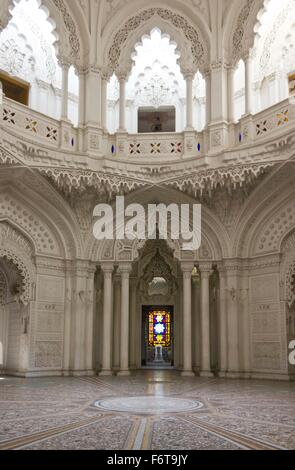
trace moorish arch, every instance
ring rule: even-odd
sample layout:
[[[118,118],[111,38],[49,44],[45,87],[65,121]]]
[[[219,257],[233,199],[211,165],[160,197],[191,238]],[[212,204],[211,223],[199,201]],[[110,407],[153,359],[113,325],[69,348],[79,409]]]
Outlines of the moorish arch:
[[[49,180],[38,172],[33,174],[29,171],[16,168],[12,177],[11,173],[7,174],[4,181],[5,173],[3,170],[2,179],[2,191],[0,191],[0,197],[2,212],[3,216],[13,221],[23,228],[29,235],[35,245],[37,254],[54,256],[63,259],[81,256],[83,252],[82,239],[79,230],[79,218],[74,209],[70,204],[68,199],[64,199],[59,191],[52,184]],[[9,190],[4,191],[4,186],[9,185]],[[35,181],[34,186],[31,182],[33,177]]]
[[[34,314],[33,303],[35,296],[36,274],[36,268],[34,264],[33,257],[35,253],[35,248],[29,237],[18,227],[13,223],[6,220],[0,222],[0,327],[0,368],[5,370],[6,373],[19,374],[28,367],[30,353],[30,349],[32,345],[32,325],[34,325]]]
[[[132,67],[132,62],[131,58],[134,51],[134,45],[140,41],[142,37],[156,27],[160,29],[164,33],[169,35],[171,39],[177,43],[181,56],[180,62],[183,69],[196,72],[199,68],[204,69],[209,60],[210,42],[208,31],[201,28],[197,21],[194,25],[189,18],[168,7],[170,9],[154,7],[148,9],[144,9],[139,13],[130,17],[122,26],[122,20],[120,20],[120,26],[115,24],[115,20],[110,22],[104,33],[103,38],[104,47],[103,64],[110,75],[121,70],[128,74]]]
[[[264,176],[260,183],[245,201],[240,210],[235,223],[237,228],[232,244],[233,257],[247,257],[266,253],[279,253],[280,245],[282,239],[295,222],[293,219],[293,212],[291,203],[294,190],[292,180],[292,171],[290,174],[290,166],[293,165],[293,157],[291,157],[285,164],[277,166]],[[277,227],[274,232],[273,222]],[[284,190],[280,185],[283,181]]]
[[[267,0],[245,0],[237,2],[233,1],[226,18],[223,39],[225,48],[227,52],[227,59],[232,65],[236,65],[243,56],[248,56],[250,50],[254,44],[256,31],[259,27],[259,19],[265,11]]]
[[[226,258],[230,257],[231,252],[229,235],[222,223],[214,213],[208,206],[201,204],[201,248],[194,253],[192,259],[196,261],[209,259],[216,262]],[[125,197],[125,207],[130,204],[141,204],[148,215],[148,204],[159,204],[160,202],[168,207],[172,200],[177,200],[179,204],[197,204],[199,203],[190,196],[172,188],[163,189],[157,186],[152,188],[152,198],[150,190],[144,187],[140,190],[133,191]],[[107,240],[99,241],[94,239],[92,228],[86,239],[87,255],[94,261],[106,260],[109,256],[109,260],[119,260],[117,249],[118,245],[113,240]],[[138,254],[138,244],[141,249],[145,242],[136,240],[134,241],[127,241],[131,255],[131,260],[137,259]],[[170,245],[173,249],[176,259],[182,260],[182,251],[177,240],[169,240]],[[116,204],[114,199],[111,204],[114,216]],[[168,236],[170,232],[171,227],[168,223]],[[113,225],[115,227],[116,222],[114,218]],[[193,226],[190,226],[191,231]]]
[[[229,253],[228,235],[216,219],[205,206],[203,217],[202,243],[200,249],[192,252],[184,251],[178,240],[171,240],[168,233],[168,240],[103,240],[93,243],[90,254],[92,261],[97,267],[95,278],[94,343],[96,369],[103,375],[109,375],[113,369],[124,375],[130,370],[148,366],[155,367],[155,350],[146,344],[147,317],[161,307],[165,315],[174,315],[173,351],[168,348],[164,353],[167,363],[183,371],[183,375],[192,375],[192,367],[204,375],[211,375],[211,368],[216,371],[221,367],[218,357],[219,278],[218,269],[223,257]],[[164,191],[154,187],[152,202],[149,192],[144,190],[131,193],[126,199],[126,203],[141,202],[147,211],[147,203],[154,203],[159,198],[168,205],[173,192],[177,193],[179,202],[192,202],[190,196],[181,195],[175,190]],[[202,319],[208,311],[211,319],[208,324]],[[131,346],[129,358],[126,343],[129,337]],[[109,344],[113,345],[113,355],[110,355]],[[195,342],[192,348],[189,338]],[[208,341],[200,340],[209,336]],[[211,352],[204,353],[207,347]],[[183,341],[185,333],[187,340]],[[225,246],[221,245],[225,239]]]
[[[84,15],[81,12],[80,6],[74,2],[69,2],[66,0],[38,0],[39,6],[45,11],[48,16],[48,20],[54,27],[53,33],[56,38],[55,46],[57,54],[62,60],[66,60],[70,63],[76,66],[82,65],[85,54],[87,54],[89,46],[89,33]],[[2,0],[0,8],[1,18],[0,27],[0,31],[5,28],[11,18],[11,12],[17,3],[17,0]],[[84,21],[81,23],[81,15]]]

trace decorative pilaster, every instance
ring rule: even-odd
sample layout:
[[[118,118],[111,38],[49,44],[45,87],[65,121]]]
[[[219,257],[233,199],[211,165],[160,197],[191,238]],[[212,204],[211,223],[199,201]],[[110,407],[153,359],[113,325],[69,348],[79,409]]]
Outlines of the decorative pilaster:
[[[227,334],[228,330],[227,325],[227,295],[226,272],[222,266],[218,266],[219,278],[219,346],[220,344],[219,353],[219,376],[225,376],[227,369]]]
[[[102,135],[101,112],[102,108],[101,99],[101,69],[92,66],[87,69],[85,77],[85,124],[86,128],[85,133],[85,143],[84,141],[85,150],[94,155],[102,154]]]
[[[88,272],[87,280],[86,301],[86,317],[85,340],[86,350],[85,354],[86,358],[86,365],[87,375],[94,375],[93,347],[94,329],[94,277],[96,270],[96,266],[90,266]]]
[[[194,267],[192,263],[183,263],[181,267],[183,274],[183,370],[181,374],[183,376],[194,376],[192,369],[192,314],[191,310],[192,304],[191,280],[193,267]]]
[[[87,304],[87,284],[89,265],[89,261],[77,261],[75,268],[75,280],[73,294],[73,302],[72,304],[74,307],[73,311],[75,319],[74,355],[74,369],[73,371],[74,375],[85,375],[86,367],[86,326]]]
[[[239,372],[239,348],[238,325],[238,278],[239,264],[237,260],[226,260],[224,263],[227,279],[227,314],[228,336],[228,358],[227,377],[236,377]]]
[[[209,278],[211,271],[211,264],[203,264],[203,263],[199,265],[199,269],[201,273],[201,368],[200,375],[204,377],[209,377],[213,376],[211,371],[210,354],[210,319]]]
[[[66,262],[65,271],[65,297],[64,320],[64,343],[63,348],[64,346],[63,355],[63,375],[69,375],[70,363],[71,336],[71,326],[72,320],[71,316],[72,310],[72,271],[71,262]]]
[[[211,121],[208,127],[210,136],[209,142],[209,155],[215,155],[228,146],[228,98],[227,65],[223,60],[219,60],[211,64]]]
[[[102,369],[99,375],[106,376],[113,374],[112,369],[112,333],[113,307],[112,284],[112,276],[114,268],[112,264],[102,264],[102,270],[104,274],[104,293],[103,316],[103,342],[102,365]]]
[[[129,364],[129,299],[129,277],[132,267],[129,263],[125,265],[119,265],[119,272],[121,275],[121,330],[120,353],[120,370],[118,375],[123,376],[130,375]]]

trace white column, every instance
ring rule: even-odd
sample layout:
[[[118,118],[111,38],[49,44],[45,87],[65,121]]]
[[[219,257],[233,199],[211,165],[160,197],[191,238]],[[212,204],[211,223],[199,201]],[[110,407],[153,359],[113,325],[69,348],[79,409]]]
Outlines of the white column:
[[[79,375],[84,375],[86,367],[85,347],[86,315],[86,303],[87,281],[87,276],[88,262],[78,261],[77,260],[76,265],[74,285],[73,298],[72,306],[75,319],[74,349],[74,374]]]
[[[118,267],[121,275],[121,330],[120,353],[120,371],[117,375],[123,376],[130,375],[129,366],[129,302],[129,277],[131,270],[131,265],[122,265]]]
[[[85,122],[85,73],[82,69],[78,71],[79,85],[79,126],[84,126]]]
[[[186,119],[186,130],[190,130],[189,131],[193,129],[193,82],[194,74],[192,73],[188,73],[185,75],[186,85],[186,112],[187,110]]]
[[[61,119],[63,120],[67,120],[68,118],[68,82],[69,68],[69,64],[65,63],[61,63],[62,73],[62,87],[61,108]]]
[[[199,370],[200,364],[200,307],[199,284],[198,280],[193,278],[192,281],[192,314],[193,342],[192,346],[193,354],[193,368]]]
[[[101,105],[102,109],[101,110],[101,114],[102,126],[103,130],[106,130],[107,128],[107,87],[108,81],[106,76],[104,74],[102,77],[102,88]]]
[[[230,123],[234,122],[234,84],[235,68],[233,67],[229,67],[228,70],[228,122]]]
[[[181,374],[183,376],[194,376],[194,373],[192,371],[192,314],[191,310],[192,304],[191,277],[193,268],[193,264],[189,263],[181,265],[183,273],[183,370]]]
[[[206,126],[208,126],[211,122],[211,71],[207,71],[204,75],[205,79],[206,89]]]
[[[238,325],[238,264],[234,261],[232,262],[228,261],[228,266],[226,267],[227,273],[227,308],[228,340],[228,360],[227,377],[236,377],[239,372],[239,348]]]
[[[104,274],[104,283],[103,316],[103,342],[102,365],[102,369],[99,375],[112,375],[112,324],[113,308],[112,281],[113,265],[102,265],[102,270]]]
[[[137,297],[137,278],[131,278],[130,283],[130,342],[131,346],[130,351],[130,360],[132,368],[137,368],[137,366],[141,364],[141,356],[136,354],[137,349],[138,329],[139,331],[140,320],[139,315],[137,315],[136,305]]]
[[[253,112],[253,94],[252,81],[253,77],[252,70],[252,59],[250,55],[245,58],[244,57],[245,71],[245,114],[252,114]]]
[[[65,304],[64,327],[64,342],[63,365],[63,375],[69,374],[70,362],[71,333],[71,324],[72,302],[72,277],[71,266],[70,262],[66,262],[65,285]]]
[[[227,369],[227,316],[226,293],[226,274],[222,267],[219,271],[219,326],[220,348],[219,353],[220,355],[219,360],[220,376],[224,376]]]
[[[85,330],[86,338],[85,337],[86,345],[86,369],[89,376],[94,374],[93,347],[94,329],[94,280],[95,268],[90,266],[87,281],[86,304],[86,332]]]
[[[118,78],[120,86],[119,110],[119,131],[124,132],[126,132],[126,76],[119,76]]]
[[[207,265],[204,266],[200,265],[199,267],[201,274],[201,368],[200,375],[205,377],[209,377],[213,375],[211,372],[210,355],[210,320],[209,287],[209,275],[210,277],[211,266]]]
[[[120,332],[121,310],[121,280],[120,276],[117,272],[113,278],[113,330],[112,328],[113,334],[113,340],[112,345],[113,343],[112,363],[114,370],[120,370]]]

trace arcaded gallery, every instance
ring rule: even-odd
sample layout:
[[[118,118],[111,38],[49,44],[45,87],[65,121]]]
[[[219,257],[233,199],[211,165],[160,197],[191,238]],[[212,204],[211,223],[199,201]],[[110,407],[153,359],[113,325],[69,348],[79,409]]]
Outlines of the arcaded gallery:
[[[0,450],[218,450],[294,450],[295,446],[295,0],[25,0],[0,0]],[[138,216],[136,226],[148,224],[150,237],[129,236],[118,224],[115,237],[95,237],[98,208],[103,205],[115,210],[118,199],[124,199],[129,217],[138,205],[143,213],[152,205],[167,209],[167,237],[162,236],[163,225]],[[175,238],[176,221],[171,214],[177,205],[202,208],[199,247],[184,248],[185,235]],[[104,231],[116,225],[112,218]]]

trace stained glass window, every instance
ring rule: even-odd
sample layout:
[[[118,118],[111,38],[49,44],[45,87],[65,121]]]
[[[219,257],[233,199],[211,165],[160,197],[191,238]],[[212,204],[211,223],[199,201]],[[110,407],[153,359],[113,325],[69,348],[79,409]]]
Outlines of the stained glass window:
[[[171,342],[171,316],[169,312],[165,311],[153,311],[149,313],[149,346],[161,346],[166,347],[170,346]]]

